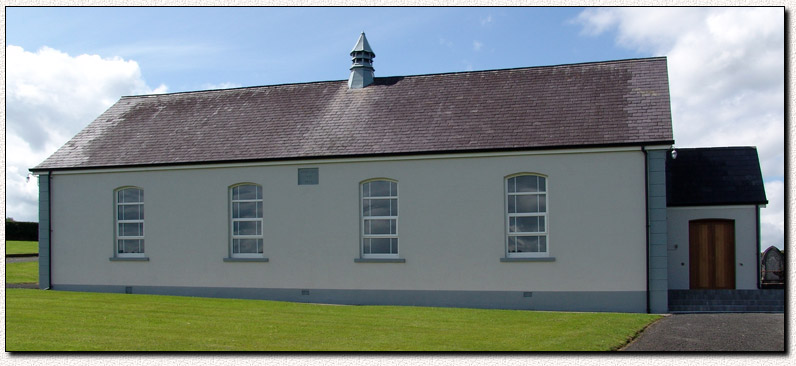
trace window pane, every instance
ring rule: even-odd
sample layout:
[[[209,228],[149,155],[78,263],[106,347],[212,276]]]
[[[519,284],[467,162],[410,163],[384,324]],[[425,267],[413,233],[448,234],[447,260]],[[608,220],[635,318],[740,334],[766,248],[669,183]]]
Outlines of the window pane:
[[[539,240],[539,251],[541,252],[545,252],[547,251],[546,244],[546,237],[544,236],[540,236],[538,240]]]
[[[370,241],[370,254],[391,254],[391,238],[371,238]]]
[[[262,243],[261,239],[236,239],[238,251],[235,253],[262,253]]]
[[[508,207],[508,213],[516,213],[516,196],[514,195],[508,195],[507,199]]]
[[[539,217],[532,216],[534,217],[516,217],[516,232],[540,232],[540,228]]]
[[[393,216],[398,216],[398,200],[396,199],[391,199],[390,202],[390,215]]]
[[[238,190],[238,198],[236,199],[243,200],[252,200],[256,199],[261,198],[261,194],[259,191],[258,186],[252,185],[243,185],[236,187]],[[258,197],[258,193],[260,193],[260,197]]]
[[[365,216],[370,216],[370,200],[366,199],[363,199],[362,202],[362,215]]]
[[[119,215],[118,220],[139,220],[143,219],[143,205],[119,205],[118,207]]]
[[[395,234],[395,220],[365,220],[365,234]]]
[[[513,197],[516,197],[516,206],[517,213],[532,213],[539,212],[538,203],[539,199],[538,195],[519,195]]]
[[[233,235],[261,235],[261,221],[234,221]]]
[[[371,239],[367,238],[363,239],[363,254],[371,254]]]
[[[143,223],[119,223],[119,231],[118,236],[143,236]]]
[[[520,176],[516,177],[516,192],[538,192],[537,180],[537,176],[526,175],[524,176]]]
[[[144,253],[144,240],[118,240],[118,253]]]
[[[391,238],[391,254],[397,254],[398,252],[398,239],[396,238]]]
[[[517,231],[516,224],[516,217],[509,217],[509,232],[515,232]]]
[[[538,195],[539,199],[539,211],[537,212],[546,212],[546,195],[544,194],[540,194],[542,195]]]
[[[509,193],[513,193],[516,192],[516,178],[511,178],[507,180],[508,191]]]
[[[538,177],[538,190],[541,192],[546,192],[546,178],[542,177]]]
[[[386,199],[372,199],[370,200],[365,200],[370,202],[370,212],[365,214],[365,216],[390,216],[390,201],[392,200]]]
[[[512,236],[511,235],[508,239],[508,252],[513,253],[517,252],[516,251],[516,237]]]
[[[120,196],[119,203],[136,202],[137,200],[137,192],[135,192],[131,189],[125,189],[121,191],[120,192]],[[132,196],[135,194],[135,197]]]
[[[516,238],[517,240],[517,253],[526,252],[539,252],[538,245],[538,237],[534,236],[520,236]]]
[[[392,196],[397,196],[398,194],[397,185],[398,184],[394,182],[390,182],[391,197]]]
[[[234,202],[233,205],[233,218],[261,218],[262,216],[261,205],[262,207],[262,202]]]
[[[371,181],[370,184],[370,197],[386,197],[390,196],[390,183],[392,182],[386,181]]]
[[[120,196],[119,203],[132,203],[143,202],[143,191],[139,189],[131,188],[120,191]]]
[[[365,197],[369,197],[371,196],[370,191],[370,182],[362,184],[362,196]]]

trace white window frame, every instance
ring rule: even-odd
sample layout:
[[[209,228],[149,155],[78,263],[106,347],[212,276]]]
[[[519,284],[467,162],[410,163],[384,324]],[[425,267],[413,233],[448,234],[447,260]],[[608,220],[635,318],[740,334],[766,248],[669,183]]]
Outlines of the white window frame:
[[[504,240],[505,252],[507,258],[527,258],[550,257],[549,224],[549,178],[544,175],[536,173],[519,173],[504,177],[504,195],[505,231],[506,235]],[[544,195],[545,212],[523,213],[509,213],[509,198],[513,196],[525,196],[528,195]],[[545,238],[545,252],[510,252],[510,238],[520,236],[533,236]],[[515,192],[510,192],[509,185],[509,181],[513,178],[521,177],[523,176],[531,176],[545,179],[545,187],[544,191],[530,192]],[[544,217],[544,229],[538,232],[511,232],[510,226],[511,218],[516,218],[519,217]]]
[[[360,194],[359,204],[360,222],[360,252],[361,258],[384,259],[390,259],[399,258],[400,249],[399,232],[399,212],[400,200],[397,192],[393,195],[391,191],[389,196],[365,196],[364,188],[367,183],[383,181],[396,184],[396,191],[399,184],[397,180],[386,178],[374,178],[360,182],[359,188]],[[381,199],[396,200],[396,215],[380,216],[364,216],[364,205],[365,199]],[[396,240],[396,253],[379,254],[365,253],[365,239],[373,239],[375,238],[387,238]],[[366,220],[395,220],[395,234],[366,234],[365,231]]]
[[[121,192],[130,189],[140,190],[143,196],[144,189],[139,187],[131,186],[127,186],[114,189],[114,256],[121,258],[142,258],[146,256],[145,226],[144,219],[129,220],[125,219],[121,220],[119,218],[119,206],[127,206],[138,205],[144,208],[144,198],[137,202],[119,202],[119,196]],[[119,252],[119,240],[142,240],[144,243],[144,250],[139,253],[123,253]],[[120,236],[119,229],[120,224],[127,224],[129,223],[140,223],[142,226],[141,235],[137,236]]]
[[[247,182],[235,184],[228,188],[228,194],[229,210],[228,214],[229,222],[229,254],[230,258],[264,258],[265,249],[264,232],[264,222],[263,220],[264,212],[260,211],[260,218],[234,218],[233,208],[235,203],[248,202],[261,202],[264,210],[264,201],[263,199],[264,193],[262,185]],[[234,239],[259,239],[263,241],[263,253],[234,253]],[[259,222],[259,226],[261,231],[260,235],[238,235],[234,234],[235,222]],[[259,199],[234,199],[233,194],[233,190],[242,186],[255,186],[261,193]]]

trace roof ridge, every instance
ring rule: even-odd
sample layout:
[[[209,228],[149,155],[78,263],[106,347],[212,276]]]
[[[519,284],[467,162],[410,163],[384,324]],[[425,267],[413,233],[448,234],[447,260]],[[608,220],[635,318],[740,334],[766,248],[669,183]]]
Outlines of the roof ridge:
[[[407,77],[416,77],[431,76],[455,74],[478,73],[484,72],[505,71],[528,69],[535,69],[550,68],[570,66],[581,66],[597,64],[602,64],[623,63],[641,61],[666,60],[667,56],[657,56],[653,57],[637,58],[612,60],[570,63],[550,65],[530,66],[526,66],[505,68],[478,70],[460,71],[424,74],[404,75],[400,75],[381,77],[377,77],[377,79],[382,78]]]
[[[666,56],[656,56],[652,57],[610,60],[596,61],[563,64],[534,66],[529,66],[506,68],[480,70],[460,71],[424,74],[402,75],[383,76],[373,78],[376,80],[394,78],[407,78],[437,76],[463,74],[483,73],[488,72],[552,68],[560,67],[623,63],[644,61],[667,60]],[[130,95],[122,96],[120,99],[156,97],[183,94],[218,92],[247,89],[278,87],[284,86],[347,82],[346,78],[339,80],[313,81],[263,85],[245,86],[241,87],[218,89],[211,89],[187,91],[183,91],[168,93],[152,94]]]

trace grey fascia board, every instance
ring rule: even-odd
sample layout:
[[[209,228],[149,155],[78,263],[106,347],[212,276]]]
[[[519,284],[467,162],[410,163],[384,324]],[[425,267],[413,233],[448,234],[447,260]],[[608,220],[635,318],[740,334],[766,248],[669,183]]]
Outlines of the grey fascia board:
[[[523,257],[525,258],[517,257],[502,257],[501,259],[500,257],[500,262],[551,262],[555,261],[555,257]]]
[[[264,257],[265,258],[240,258],[226,257],[222,259],[225,262],[269,262],[269,259]]]
[[[112,261],[149,261],[149,257],[110,257],[109,260]]]
[[[407,261],[403,258],[355,258],[354,261],[356,263],[404,263]]]

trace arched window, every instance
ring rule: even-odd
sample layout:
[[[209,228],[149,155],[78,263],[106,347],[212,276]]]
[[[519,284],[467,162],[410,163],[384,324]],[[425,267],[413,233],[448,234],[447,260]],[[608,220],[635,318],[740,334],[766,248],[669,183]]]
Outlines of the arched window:
[[[361,252],[362,258],[398,258],[398,189],[396,181],[384,179],[376,179],[361,183]]]
[[[230,249],[231,257],[246,258],[255,258],[263,256],[263,194],[261,185],[245,183],[230,187],[230,238]]]
[[[521,174],[507,177],[506,182],[506,229],[507,257],[541,257],[549,255],[549,247],[547,239],[548,234],[547,227],[548,223],[547,216],[547,179],[543,176],[532,174]]]
[[[145,242],[144,235],[144,193],[143,189],[135,187],[119,188],[115,192],[115,200],[116,216],[115,224],[116,257],[144,257]]]

